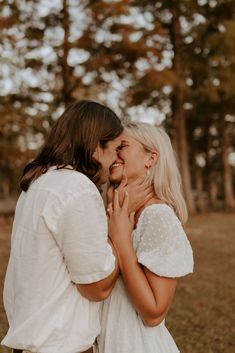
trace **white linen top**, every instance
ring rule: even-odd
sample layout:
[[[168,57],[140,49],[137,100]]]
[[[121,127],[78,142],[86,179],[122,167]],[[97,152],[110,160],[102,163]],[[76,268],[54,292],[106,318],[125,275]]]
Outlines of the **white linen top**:
[[[167,277],[178,277],[183,276],[193,271],[193,259],[192,250],[188,240],[180,222],[171,208],[164,204],[153,204],[145,208],[141,214],[136,228],[132,234],[132,242],[137,256],[138,262],[157,275]],[[178,353],[179,351],[173,339],[165,326],[165,320],[155,327],[146,327],[136,311],[130,300],[121,276],[119,277],[110,296],[106,299],[102,306],[101,315],[101,333],[98,339],[98,353]]]
[[[114,269],[115,260],[110,246],[107,242],[107,220],[102,198],[97,188],[85,175],[70,169],[57,170],[53,168],[33,182],[28,191],[21,194],[17,204],[12,235],[11,252],[5,280],[4,293],[4,304],[9,323],[9,330],[1,343],[7,346],[42,353],[73,353],[86,350],[92,345],[100,330],[99,311],[100,303],[89,301],[80,295],[75,283],[85,284],[98,281],[108,276]]]

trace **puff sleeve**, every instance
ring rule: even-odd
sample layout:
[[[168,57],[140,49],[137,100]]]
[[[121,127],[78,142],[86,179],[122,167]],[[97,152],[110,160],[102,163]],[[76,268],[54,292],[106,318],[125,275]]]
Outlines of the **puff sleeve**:
[[[160,276],[173,278],[183,276],[193,271],[193,256],[192,249],[181,224],[174,212],[169,206],[161,204],[156,204],[147,207],[143,212],[139,221],[139,235],[136,246],[136,250],[138,261],[152,272]]]

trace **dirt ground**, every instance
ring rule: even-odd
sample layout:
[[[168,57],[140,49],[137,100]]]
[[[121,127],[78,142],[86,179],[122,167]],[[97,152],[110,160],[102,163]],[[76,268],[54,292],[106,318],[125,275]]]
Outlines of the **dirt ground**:
[[[194,251],[195,263],[195,273],[179,280],[176,294],[173,305],[167,317],[166,324],[180,349],[181,353],[235,353],[235,303],[234,299],[235,279],[235,258],[234,254],[235,244],[235,214],[206,214],[192,217],[188,223],[186,230]],[[3,282],[9,253],[10,241],[11,220],[6,221],[0,220],[0,290],[2,293]],[[0,306],[0,341],[7,331],[7,322],[3,307],[1,295]],[[1,346],[0,345],[0,353],[7,353],[11,351]]]

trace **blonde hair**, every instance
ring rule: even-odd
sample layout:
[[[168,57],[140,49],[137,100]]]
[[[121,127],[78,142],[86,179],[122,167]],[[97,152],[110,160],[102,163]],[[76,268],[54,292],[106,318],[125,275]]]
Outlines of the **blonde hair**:
[[[151,184],[153,184],[155,192],[159,199],[164,202],[172,208],[181,222],[186,223],[188,215],[186,204],[182,192],[182,187],[181,178],[174,153],[169,136],[167,134],[163,129],[146,123],[124,123],[124,131],[139,142],[147,152],[156,151],[158,154],[157,162],[152,166],[148,177]]]

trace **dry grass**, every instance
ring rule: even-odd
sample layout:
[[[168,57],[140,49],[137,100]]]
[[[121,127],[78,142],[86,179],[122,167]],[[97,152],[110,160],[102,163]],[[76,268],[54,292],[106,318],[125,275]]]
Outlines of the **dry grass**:
[[[235,316],[234,299],[233,295],[235,287],[234,272],[235,224],[235,219],[234,214],[208,214],[208,215],[192,217],[187,227],[187,231],[194,250],[195,264],[195,270],[193,275],[184,278],[179,281],[178,289],[175,300],[167,321],[168,326],[182,352],[183,353],[235,353]]]
[[[193,275],[183,278],[179,282],[177,292],[173,305],[167,319],[167,325],[182,353],[235,353],[235,315],[234,298],[232,297],[235,287],[234,267],[235,259],[233,252],[235,247],[235,217],[231,214],[208,214],[192,217],[187,227],[187,232],[194,250],[195,260],[195,271]],[[0,257],[1,261],[0,276],[0,286],[1,290],[9,252],[9,245],[11,222],[0,222]],[[7,331],[7,323],[3,308],[2,301],[0,303],[0,340]],[[0,347],[0,353],[8,353],[10,351],[3,347]]]

